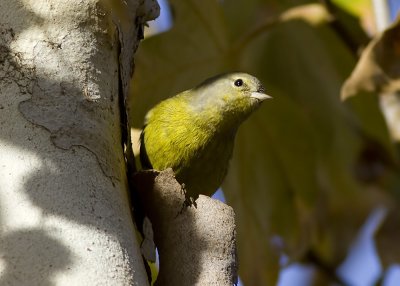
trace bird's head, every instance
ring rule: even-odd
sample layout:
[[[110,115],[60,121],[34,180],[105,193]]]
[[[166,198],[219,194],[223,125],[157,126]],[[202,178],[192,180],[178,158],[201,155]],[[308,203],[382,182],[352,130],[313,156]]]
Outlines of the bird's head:
[[[259,80],[255,77],[245,73],[238,73],[229,73],[216,76],[208,79],[193,89],[192,106],[197,112],[204,114],[205,117],[210,118],[211,123],[214,120],[228,127],[236,127],[242,122],[265,100],[271,98],[266,94],[263,86]]]

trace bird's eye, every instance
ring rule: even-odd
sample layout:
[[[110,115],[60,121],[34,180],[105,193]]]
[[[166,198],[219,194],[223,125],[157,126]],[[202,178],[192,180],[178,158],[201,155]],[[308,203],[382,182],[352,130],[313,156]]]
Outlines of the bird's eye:
[[[239,87],[243,85],[243,80],[242,79],[238,79],[234,81],[234,85],[238,87]]]

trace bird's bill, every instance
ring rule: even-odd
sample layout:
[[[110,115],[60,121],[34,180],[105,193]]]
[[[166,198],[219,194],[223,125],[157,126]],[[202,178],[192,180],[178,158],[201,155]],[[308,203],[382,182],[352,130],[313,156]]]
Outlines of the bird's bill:
[[[252,92],[250,97],[253,98],[254,98],[260,101],[263,101],[267,99],[271,99],[272,97],[266,94],[259,92]]]

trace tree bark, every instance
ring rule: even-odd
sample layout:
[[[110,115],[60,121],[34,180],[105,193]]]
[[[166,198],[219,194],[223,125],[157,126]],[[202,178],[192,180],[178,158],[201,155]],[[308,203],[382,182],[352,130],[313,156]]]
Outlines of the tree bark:
[[[160,256],[160,264],[158,276],[154,285],[170,286],[203,285],[212,285],[227,286],[236,285],[237,279],[236,234],[235,215],[232,208],[221,202],[206,196],[200,195],[197,200],[188,206],[186,197],[182,187],[175,179],[172,168],[161,172],[150,170],[137,173],[134,179],[138,189],[144,209],[152,224],[154,232],[154,240]]]
[[[141,37],[143,23],[157,15],[157,5],[151,1],[118,0],[112,1],[77,1],[65,0],[29,1],[0,1],[0,285],[147,285],[147,277],[134,231],[127,195],[128,187],[123,147],[127,127],[123,119],[125,110],[121,113],[132,73],[133,54]]]

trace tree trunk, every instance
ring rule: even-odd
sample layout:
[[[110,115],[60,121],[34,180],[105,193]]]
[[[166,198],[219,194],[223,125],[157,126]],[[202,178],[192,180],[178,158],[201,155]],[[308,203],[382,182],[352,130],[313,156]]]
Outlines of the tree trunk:
[[[125,109],[121,113],[132,70],[132,57],[142,33],[142,23],[157,15],[157,5],[151,2],[130,0],[77,1],[65,0],[29,1],[0,1],[0,285],[147,285],[147,279],[134,230],[127,195],[128,187],[123,149],[127,125],[123,121]]]

